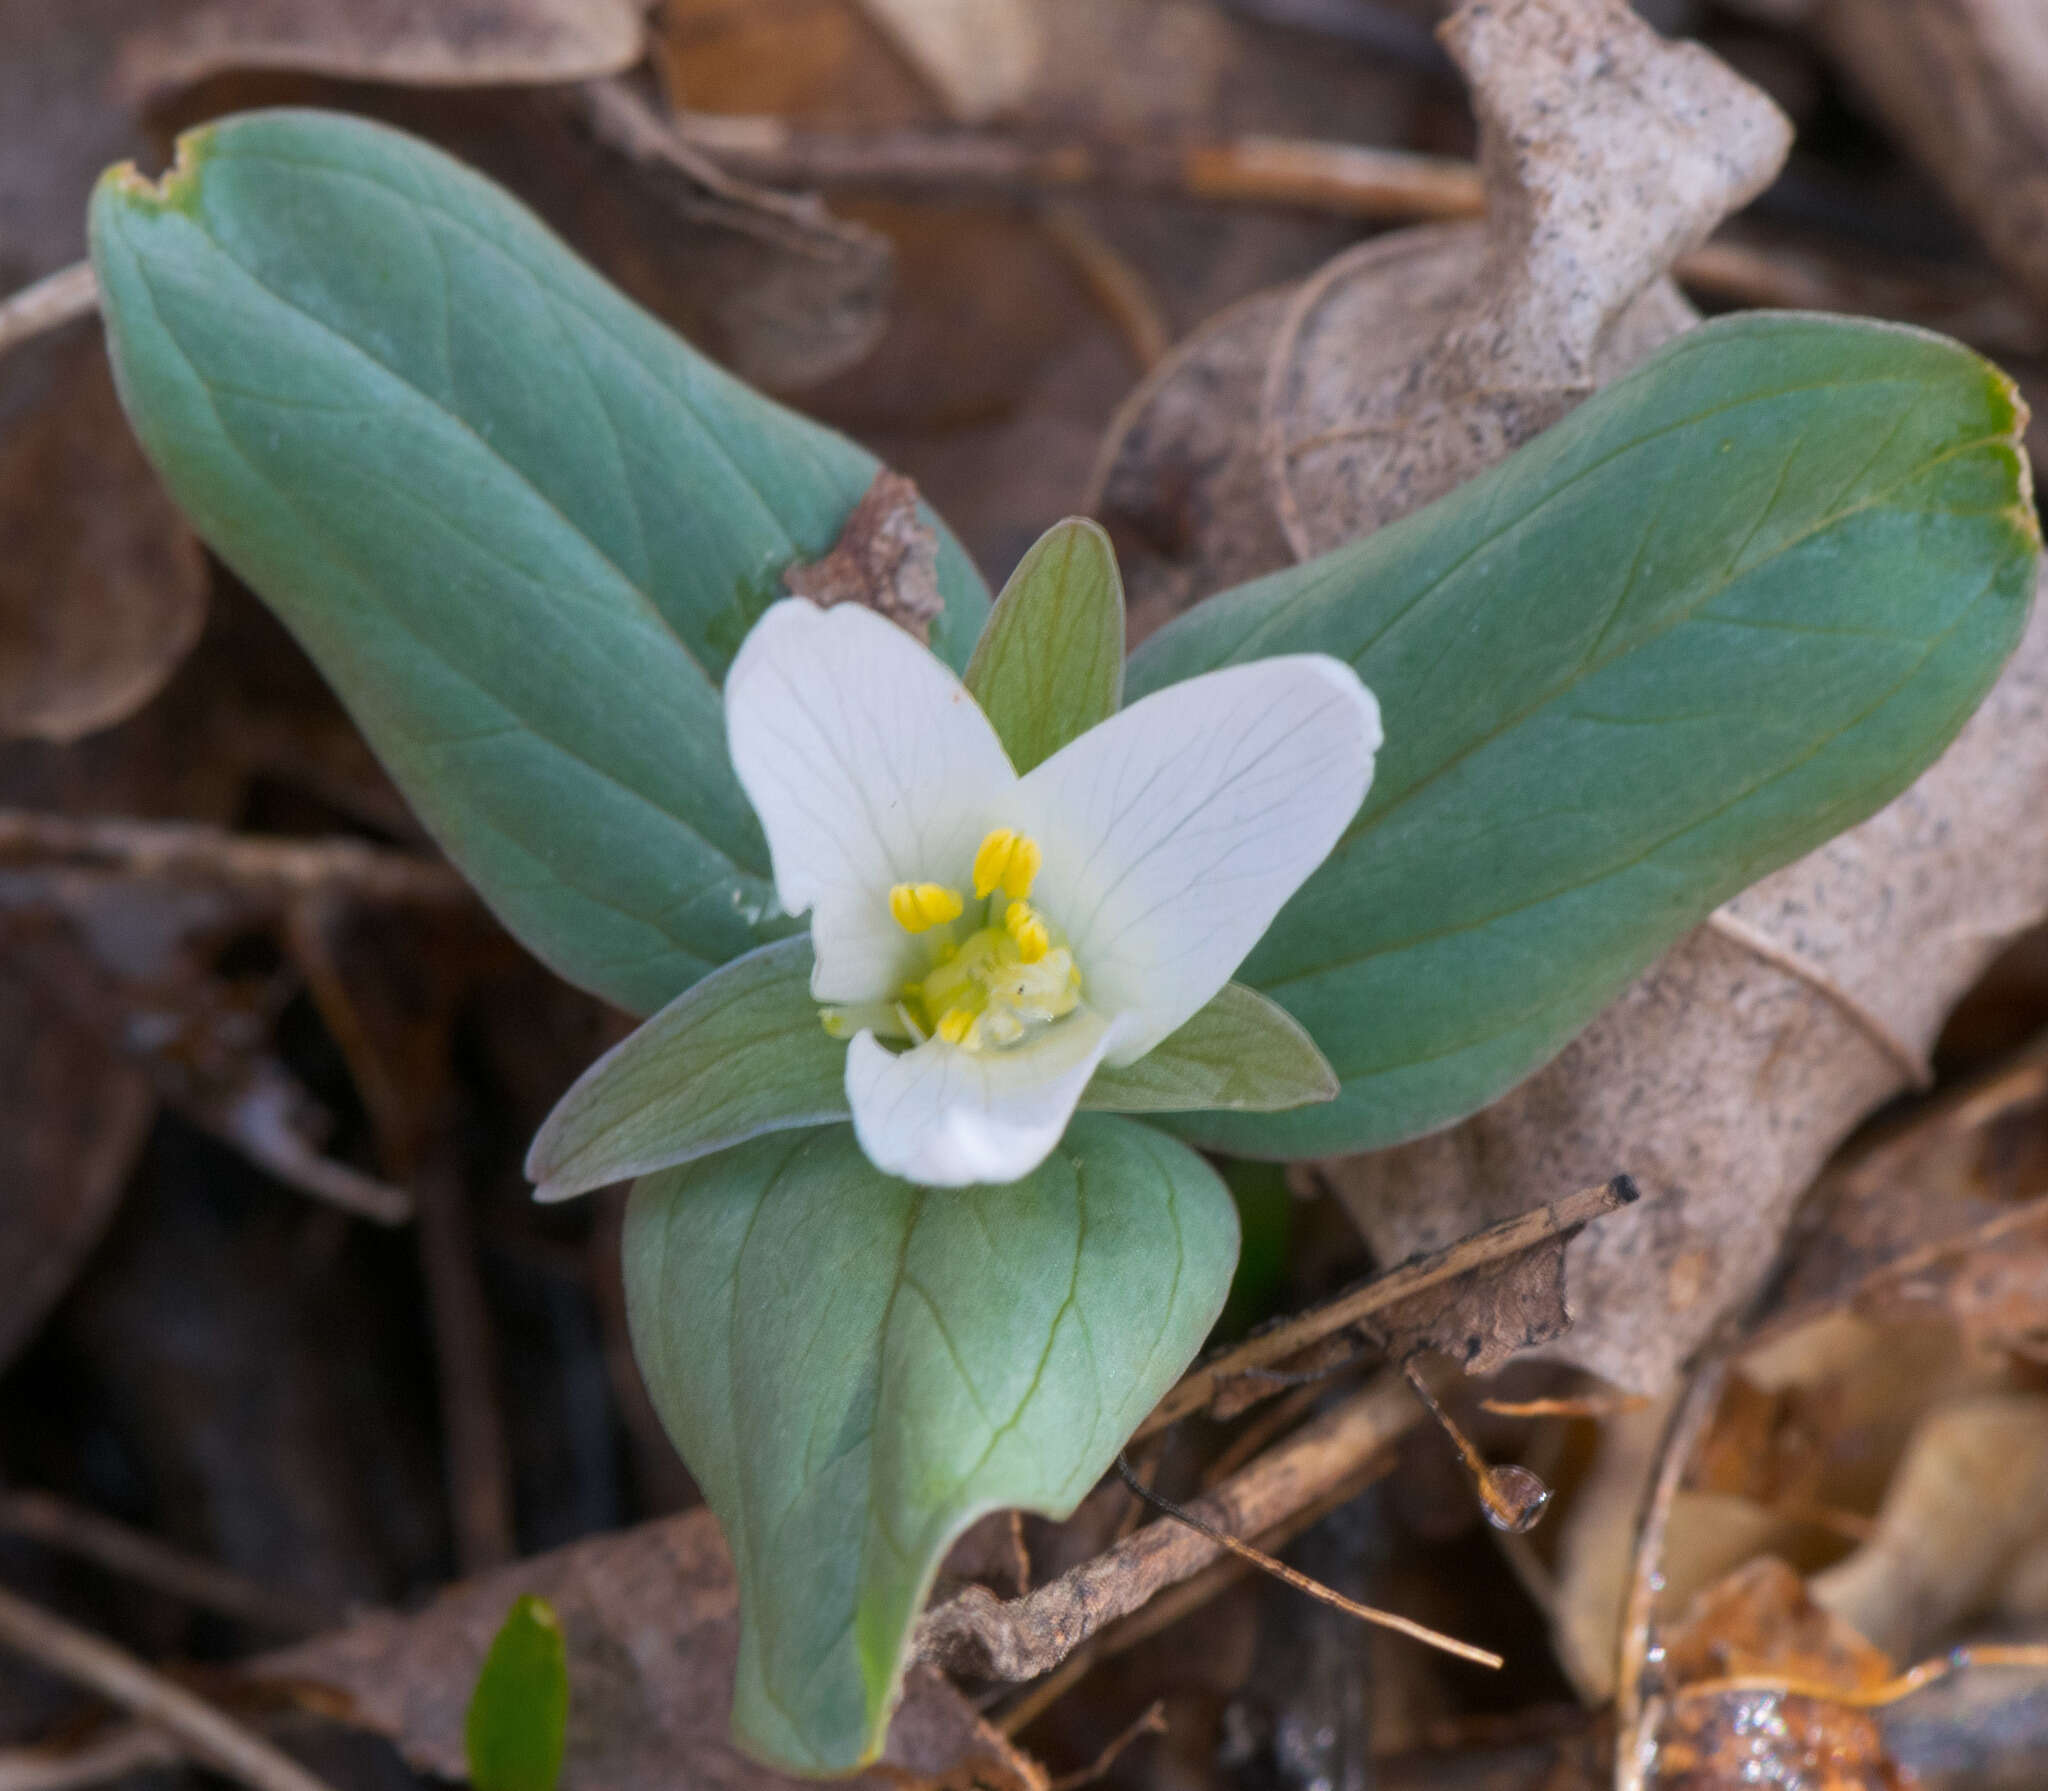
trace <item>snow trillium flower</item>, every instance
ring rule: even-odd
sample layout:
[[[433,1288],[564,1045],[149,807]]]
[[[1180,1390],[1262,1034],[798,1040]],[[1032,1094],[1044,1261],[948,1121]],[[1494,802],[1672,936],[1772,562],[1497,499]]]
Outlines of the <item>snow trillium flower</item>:
[[[810,987],[829,1033],[849,1039],[844,1088],[860,1147],[880,1170],[931,1187],[1015,1181],[1033,1171],[1056,1146],[1097,1066],[1136,1062],[1214,998],[1296,890],[1341,838],[1368,789],[1381,732],[1377,703],[1348,665],[1325,655],[1286,656],[1230,667],[1160,690],[1101,722],[1020,778],[986,716],[951,669],[897,626],[864,607],[787,599],[769,608],[745,640],[724,686],[732,762],[767,835],[778,898],[792,915],[810,914],[815,966]]]

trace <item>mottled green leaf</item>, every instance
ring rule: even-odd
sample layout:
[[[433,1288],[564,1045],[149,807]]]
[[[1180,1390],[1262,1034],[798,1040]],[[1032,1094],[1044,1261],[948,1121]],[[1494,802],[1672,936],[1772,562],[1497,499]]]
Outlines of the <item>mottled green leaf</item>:
[[[515,935],[566,976],[634,1010],[649,1013],[711,968],[780,932],[764,845],[727,760],[718,681],[791,560],[824,554],[879,468],[871,455],[742,387],[617,293],[502,190],[429,146],[364,120],[305,110],[243,114],[189,133],[162,183],[119,168],[102,179],[91,205],[91,243],[118,386],[144,448],[203,537],[284,619],[319,664],[423,819]],[[962,665],[986,608],[978,575],[941,530],[939,652]]]
[[[1336,1102],[1288,1114],[1191,1119],[1175,1129],[1250,1154],[1305,1155],[1380,1146],[1446,1123],[1486,1103],[1555,1054],[1631,978],[1720,901],[1880,807],[1930,763],[1975,708],[2019,637],[2033,591],[2038,543],[2011,382],[1956,343],[1892,326],[1780,314],[1721,320],[1688,334],[1501,465],[1431,507],[1350,547],[1204,603],[1150,640],[1130,666],[1137,693],[1235,660],[1318,649],[1349,661],[1382,702],[1387,742],[1358,820],[1238,974],[1300,1018],[1343,1080]]]
[[[799,1772],[847,1772],[878,1749],[916,1614],[949,1541],[985,1510],[1016,1506],[1058,1517],[1069,1513],[1199,1347],[1227,1293],[1238,1240],[1233,1205],[1218,1176],[1182,1144],[1129,1120],[1084,1115],[1038,1172],[1009,1187],[924,1191],[878,1174],[843,1126],[768,1139],[640,1182],[628,1210],[624,1264],[636,1352],[659,1412],[724,1528],[740,1578],[743,1608],[734,1726],[748,1749]]]

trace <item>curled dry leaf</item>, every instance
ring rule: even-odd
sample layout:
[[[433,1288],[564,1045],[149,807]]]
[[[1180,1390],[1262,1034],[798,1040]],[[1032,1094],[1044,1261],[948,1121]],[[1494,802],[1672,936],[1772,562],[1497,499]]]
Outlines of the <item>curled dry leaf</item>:
[[[1819,0],[1813,22],[1819,36],[1915,157],[1927,167],[2002,265],[2040,301],[2048,302],[2048,13],[2029,0]]]
[[[1816,1698],[1769,1691],[1732,1690],[1698,1696],[1676,1696],[1667,1704],[1648,1783],[1655,1791],[1706,1791],[1737,1784],[1794,1784],[1826,1791],[1892,1791],[1906,1784],[1887,1754],[1880,1726],[1870,1712]],[[1759,1676],[1839,1688],[1849,1696],[1872,1691],[1890,1679],[1893,1664],[1886,1655],[1811,1599],[1797,1573],[1783,1563],[1764,1556],[1700,1595],[1666,1639],[1665,1675],[1674,1691],[1720,1679]]]
[[[702,1507],[679,1516],[587,1541],[461,1583],[416,1615],[381,1614],[252,1663],[247,1673],[318,1713],[385,1735],[419,1769],[457,1780],[465,1775],[464,1716],[482,1661],[509,1606],[521,1595],[543,1596],[553,1606],[565,1634],[572,1699],[561,1791],[667,1791],[684,1763],[690,1785],[713,1791],[765,1791],[797,1783],[738,1754],[728,1734],[728,1714],[738,1635],[738,1586],[714,1519]],[[879,1791],[1045,1791],[1040,1769],[998,1735],[936,1671],[914,1671],[879,1762],[853,1785]]]
[[[1326,550],[1439,497],[1561,417],[1575,403],[1695,320],[1665,270],[1773,177],[1789,145],[1790,126],[1769,100],[1697,46],[1665,43],[1618,0],[1469,0],[1443,28],[1443,38],[1473,86],[1487,196],[1487,223],[1426,228],[1374,239],[1333,262],[1299,288],[1250,300],[1197,333],[1132,396],[1113,427],[1098,466],[1096,511],[1142,544],[1127,568],[1140,632],[1207,592]]]
[[[918,514],[919,496],[912,480],[884,468],[875,478],[849,517],[834,548],[818,561],[790,566],[783,576],[788,590],[825,608],[849,601],[868,606],[928,644],[931,624],[945,609],[937,578],[937,536]]]
[[[348,6],[321,5],[315,0],[209,0],[206,4],[184,7],[124,44],[117,72],[118,89],[133,100],[155,96],[230,69],[285,68],[349,78],[427,86],[474,86],[573,81],[614,73],[635,63],[644,51],[642,0],[400,0],[356,0]]]
[[[0,966],[0,1286],[8,1291],[0,1306],[0,1368],[34,1335],[112,1219],[156,1106],[148,1080],[43,995]]]
[[[961,123],[979,123],[1017,105],[1029,89],[1043,53],[1040,13],[1030,0],[861,0],[863,10],[891,39],[941,97],[949,114]]]
[[[0,391],[0,538],[9,544],[0,566],[0,734],[66,742],[126,718],[158,691],[199,637],[207,609],[208,573],[201,549],[140,453],[120,411],[96,330],[78,327],[21,350],[6,363]]]
[[[1990,1604],[2006,1569],[2048,1529],[2048,1397],[2033,1393],[1991,1393],[1959,1400],[1934,1410],[1917,1429],[1887,1493],[1872,1538],[1847,1559],[1815,1576],[1810,1586],[1815,1601],[1902,1661],[1916,1659],[1940,1641],[1953,1624]]]
[[[836,217],[814,198],[781,194],[736,178],[687,143],[622,81],[593,84],[580,97],[583,126],[598,159],[561,203],[583,205],[613,224],[626,274],[643,273],[634,293],[743,379],[781,392],[816,385],[864,359],[887,324],[895,255],[887,237],[863,224]],[[590,198],[591,181],[605,197]]]
[[[1553,1342],[1570,1328],[1572,1318],[1566,1307],[1565,1250],[1577,1227],[1504,1262],[1471,1269],[1443,1283],[1400,1300],[1364,1322],[1364,1327],[1392,1359],[1403,1360],[1424,1350],[1447,1355],[1472,1375],[1489,1374],[1519,1352]]]

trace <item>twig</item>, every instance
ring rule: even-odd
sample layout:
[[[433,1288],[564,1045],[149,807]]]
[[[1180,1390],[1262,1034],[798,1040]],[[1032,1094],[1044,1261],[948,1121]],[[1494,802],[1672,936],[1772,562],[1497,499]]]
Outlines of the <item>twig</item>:
[[[1472,1234],[1445,1249],[1415,1258],[1254,1336],[1184,1376],[1135,1433],[1140,1439],[1208,1405],[1225,1382],[1285,1359],[1384,1308],[1477,1267],[1515,1256],[1639,1198],[1634,1182],[1624,1175]]]
[[[106,1569],[194,1605],[252,1625],[289,1634],[310,1634],[334,1624],[339,1614],[313,1602],[286,1595],[210,1561],[186,1553],[140,1531],[46,1493],[25,1491],[0,1495],[0,1530],[88,1560]]]
[[[178,1765],[188,1757],[177,1743],[159,1731],[140,1724],[128,1724],[96,1740],[74,1748],[35,1747],[0,1751],[0,1791],[76,1791],[151,1769]]]
[[[1464,219],[1482,215],[1485,195],[1480,170],[1464,160],[1325,140],[1253,136],[1190,145],[1037,138],[991,130],[921,129],[857,132],[806,129],[772,116],[685,113],[673,120],[673,135],[745,178],[768,186],[957,195],[1025,196],[1095,189],[1169,194],[1214,203],[1295,208],[1374,222]],[[1937,327],[1999,354],[2034,355],[2048,344],[2048,328],[2025,296],[1994,274],[1918,263],[1907,273],[1877,273],[1851,255],[1788,249],[1752,240],[1721,238],[1679,257],[1673,271],[1682,284],[1725,304],[1831,310],[1897,318]]]
[[[1254,1571],[1248,1563],[1227,1552],[1199,1573],[1153,1598],[1148,1604],[1104,1628],[990,1719],[1006,1737],[1017,1736],[1101,1663],[1122,1654],[1199,1609]],[[1281,1548],[1383,1478],[1393,1465],[1390,1452],[1383,1452],[1258,1538],[1271,1549]]]
[[[1410,1359],[1400,1363],[1402,1374],[1454,1449],[1473,1482],[1484,1513],[1493,1528],[1506,1534],[1523,1534],[1535,1527],[1552,1499],[1552,1489],[1530,1470],[1515,1464],[1491,1465],[1459,1425],[1455,1422]]]
[[[1087,1766],[1052,1779],[1047,1791],[1080,1791],[1102,1779],[1125,1751],[1137,1741],[1148,1735],[1165,1733],[1168,1727],[1163,1700],[1154,1700],[1141,1715],[1117,1734]]]
[[[2048,1672],[2048,1645],[2032,1644],[1958,1646],[1873,1687],[1853,1688],[1795,1676],[1752,1674],[1692,1682],[1675,1689],[1670,1695],[1673,1702],[1744,1693],[1806,1698],[1858,1709],[1875,1709],[1893,1704],[1959,1671],[1988,1666]]]
[[[293,1127],[291,1115],[296,1102],[295,1090],[280,1071],[260,1074],[224,1108],[217,1111],[195,1110],[192,1115],[287,1186],[381,1225],[406,1225],[414,1216],[414,1200],[405,1190],[323,1156]]]
[[[1194,145],[1037,140],[993,131],[936,128],[846,133],[796,127],[777,117],[685,112],[672,122],[677,136],[746,179],[768,185],[1020,196],[1098,188],[1171,193],[1204,200],[1289,205],[1373,219],[1430,219],[1477,216],[1484,207],[1478,168],[1462,160],[1334,142],[1258,136]]]
[[[1143,1485],[1121,1454],[1115,1466],[1121,1478],[1137,1495],[1172,1519],[1204,1535],[1235,1556],[1311,1598],[1360,1621],[1404,1635],[1447,1653],[1497,1670],[1505,1664],[1504,1657],[1429,1628],[1410,1619],[1357,1602],[1206,1521],[1188,1509]]]
[[[1156,1522],[1023,1598],[1005,1602],[974,1586],[924,1616],[916,1636],[918,1657],[969,1676],[1017,1682],[1048,1672],[1109,1621],[1137,1610],[1163,1589],[1189,1579],[1227,1552],[1213,1534],[1171,1522]],[[1210,1529],[1241,1538],[1270,1530],[1347,1478],[1419,1421],[1422,1414],[1398,1376],[1391,1373],[1309,1423],[1272,1451],[1198,1500],[1191,1509]]]
[[[1142,373],[1157,364],[1171,345],[1173,333],[1163,308],[1141,273],[1092,225],[1081,208],[1069,201],[1051,200],[1038,210],[1039,224],[1120,334],[1137,369]]]
[[[446,1446],[445,1466],[458,1561],[467,1576],[511,1561],[516,1552],[510,1483],[510,1453],[496,1375],[490,1319],[483,1294],[463,1179],[448,1158],[453,1141],[441,1136],[430,1148],[434,1158],[421,1167],[419,1243],[434,1339]]]
[[[98,304],[98,290],[91,264],[82,261],[52,274],[0,300],[0,355],[32,338],[92,312]]]
[[[345,838],[294,840],[235,833],[202,824],[105,818],[79,819],[31,810],[0,810],[0,865],[61,862],[73,868],[117,872],[138,877],[207,880],[293,896],[335,892],[387,903],[442,905],[474,899],[453,868],[430,859]]]
[[[144,1720],[171,1733],[198,1758],[256,1791],[332,1791],[268,1742],[117,1647],[0,1588],[0,1645],[95,1691]]]
[[[1726,1376],[1728,1359],[1725,1346],[1717,1340],[1701,1358],[1672,1410],[1659,1446],[1657,1468],[1639,1515],[1619,1638],[1615,1698],[1616,1735],[1614,1761],[1614,1791],[1643,1791],[1662,1706],[1662,1698],[1646,1694],[1644,1678],[1651,1654],[1655,1597],[1663,1581],[1659,1572],[1670,1511],[1698,1441],[1716,1411]]]

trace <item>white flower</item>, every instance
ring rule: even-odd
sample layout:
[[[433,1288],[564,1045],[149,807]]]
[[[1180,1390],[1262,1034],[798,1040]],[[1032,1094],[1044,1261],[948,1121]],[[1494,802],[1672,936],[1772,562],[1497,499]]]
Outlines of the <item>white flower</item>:
[[[881,1170],[929,1186],[1011,1182],[1031,1172],[1057,1144],[1095,1068],[1138,1060],[1215,997],[1288,899],[1340,839],[1368,788],[1381,734],[1377,702],[1347,665],[1324,655],[1287,656],[1230,667],[1165,689],[1112,716],[1019,778],[981,709],[951,670],[898,627],[865,608],[788,599],[771,606],[745,640],[724,687],[732,761],[766,832],[779,899],[791,914],[811,913],[813,986],[827,1030],[850,1038],[845,1088],[860,1146]]]

